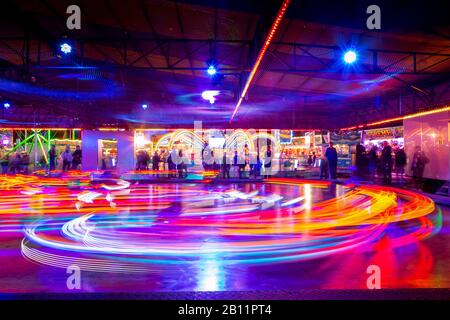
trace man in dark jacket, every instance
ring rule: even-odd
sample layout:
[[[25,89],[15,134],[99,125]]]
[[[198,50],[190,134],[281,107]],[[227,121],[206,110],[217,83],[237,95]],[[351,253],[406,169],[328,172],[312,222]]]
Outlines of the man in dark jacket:
[[[330,178],[334,180],[337,178],[337,161],[338,157],[337,154],[337,150],[333,147],[333,143],[331,141],[325,153],[325,157],[326,157],[328,161]]]
[[[222,164],[222,169],[223,177],[224,179],[228,178],[229,180],[230,176],[230,159],[228,159],[226,151],[224,151],[223,154]]]
[[[77,170],[79,165],[81,164],[82,160],[82,152],[80,146],[77,145],[75,150],[72,155],[72,168],[73,170]]]
[[[56,159],[57,155],[56,150],[56,146],[54,145],[52,145],[48,153],[49,155],[49,171],[51,171],[55,170],[56,166]]]
[[[152,158],[152,170],[158,171],[159,169],[160,157],[157,151],[158,150],[155,150]]]
[[[405,170],[404,167],[406,166],[407,160],[406,154],[403,148],[399,148],[395,153],[395,169],[397,177],[400,177],[400,183],[403,183]]]
[[[383,149],[381,154],[381,158],[383,173],[383,183],[386,184],[391,184],[392,176],[392,167],[393,163],[392,154],[392,149],[388,142],[384,140],[383,145]]]
[[[167,159],[168,169],[168,177],[172,177],[172,171],[174,168],[172,157],[172,151],[169,151]]]
[[[362,177],[364,174],[365,169],[366,165],[365,156],[366,156],[365,151],[365,147],[360,143],[359,142],[356,146],[356,174],[358,177]]]

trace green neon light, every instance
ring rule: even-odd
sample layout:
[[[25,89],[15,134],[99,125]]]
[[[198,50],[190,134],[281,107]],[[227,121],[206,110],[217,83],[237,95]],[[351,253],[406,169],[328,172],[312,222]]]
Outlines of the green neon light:
[[[51,147],[51,132],[49,129],[47,132],[47,147],[49,151]]]
[[[44,148],[43,144],[41,140],[40,135],[37,135],[38,141],[41,148],[42,153],[47,164],[49,164],[46,152]],[[37,160],[36,158],[35,161]]]
[[[21,141],[0,159],[4,159],[12,153],[16,151],[20,148],[25,145],[25,150],[28,154],[32,151],[35,146],[35,139],[38,140],[40,146],[47,163],[48,163],[48,158],[47,153],[45,150],[45,143],[47,146],[48,150],[50,150],[52,141],[56,140],[57,133],[50,130],[35,129],[31,129],[31,133],[29,134],[29,130],[20,131],[16,131],[18,137]],[[69,136],[75,137],[75,130],[68,130]],[[64,134],[64,137],[67,137],[67,130]],[[27,145],[30,145],[30,150],[27,150]],[[31,141],[29,140],[34,139]]]
[[[8,156],[12,153],[14,152],[23,145],[27,143],[27,141],[33,137],[34,137],[34,134],[29,136],[24,140],[23,140],[10,151],[4,155],[5,156],[1,159],[3,159]]]

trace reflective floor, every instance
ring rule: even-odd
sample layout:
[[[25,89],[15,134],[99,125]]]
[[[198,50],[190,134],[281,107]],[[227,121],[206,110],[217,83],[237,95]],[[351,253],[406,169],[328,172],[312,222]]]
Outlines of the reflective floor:
[[[73,173],[64,177],[0,176],[0,293],[70,292],[66,281],[74,268],[81,270],[81,292],[207,291],[325,289],[366,289],[369,266],[379,266],[382,288],[450,288],[450,260],[449,209],[437,207],[430,199],[406,190],[374,186],[337,185],[322,181],[306,181],[291,179],[270,179],[264,182],[228,183],[217,184],[213,182],[144,184],[111,179],[91,184],[87,174]]]

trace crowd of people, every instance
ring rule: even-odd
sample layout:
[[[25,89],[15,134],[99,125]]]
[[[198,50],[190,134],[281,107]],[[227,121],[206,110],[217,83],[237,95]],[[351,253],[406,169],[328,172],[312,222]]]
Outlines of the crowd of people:
[[[62,164],[62,171],[65,172],[71,170],[78,170],[82,162],[82,154],[81,147],[77,145],[75,151],[72,152],[69,145],[67,145],[64,151],[59,155],[58,155],[55,144],[54,146],[53,144],[48,152],[49,167],[50,172],[56,170],[58,158]]]
[[[30,162],[30,158],[27,152],[23,151],[16,151],[9,153],[4,149],[0,149],[0,159],[2,171],[2,174],[15,174],[17,173],[28,174],[29,169],[28,169]]]
[[[41,158],[36,164],[38,168],[47,168],[51,171],[56,170],[58,159],[61,164],[62,171],[75,170],[79,170],[82,162],[82,152],[80,146],[76,146],[76,149],[72,152],[68,144],[62,153],[58,154],[55,144],[54,146],[53,144],[48,152],[48,161],[43,155]],[[0,161],[2,174],[14,174],[18,173],[25,174],[29,174],[30,160],[29,152],[17,150],[9,153],[6,149],[2,148],[0,151]]]
[[[356,175],[359,177],[368,177],[372,179],[376,176],[381,177],[384,184],[388,185],[392,183],[392,174],[395,173],[401,184],[404,183],[405,172],[405,168],[407,164],[407,156],[403,147],[394,142],[390,144],[388,141],[383,141],[380,145],[372,144],[367,147],[359,143],[356,148]],[[414,184],[416,189],[421,189],[423,185],[423,175],[425,167],[429,160],[422,151],[420,146],[416,146],[411,162],[411,171],[413,176]]]
[[[225,179],[230,178],[230,172],[233,170],[238,178],[251,177],[256,178],[261,176],[261,171],[264,170],[264,176],[267,177],[271,175],[272,159],[272,151],[269,145],[266,150],[264,160],[260,159],[259,153],[252,153],[246,144],[242,151],[235,150],[234,152],[223,149],[220,154],[216,156],[213,149],[206,143],[201,153],[201,161],[202,169],[207,172],[217,172]],[[151,168],[158,175],[158,171],[167,170],[168,177],[176,177],[183,178],[187,176],[188,168],[195,166],[193,152],[189,155],[181,149],[174,148],[169,151],[161,151],[155,150],[151,157],[146,150],[142,149],[137,152],[136,165],[136,171],[143,171]]]
[[[231,178],[230,172],[235,171],[232,175],[241,179],[245,177],[254,178],[271,176],[272,162],[272,151],[269,144],[260,159],[260,152],[251,152],[246,144],[242,150],[221,150],[222,155],[215,157],[213,149],[206,144],[202,151],[202,166],[204,171],[214,171],[218,173],[225,179]],[[382,178],[382,182],[387,185],[392,184],[392,174],[395,173],[400,183],[404,183],[405,169],[407,162],[407,156],[403,147],[396,143],[390,143],[384,141],[380,144],[371,144],[367,147],[362,144],[356,145],[356,169],[355,173],[357,177],[372,179],[376,177]],[[186,178],[189,167],[194,166],[194,153],[189,156],[181,149],[174,148],[169,151],[156,151],[151,155],[145,150],[139,150],[137,154],[137,164],[136,168],[138,171],[151,169],[155,171],[168,170],[168,177]],[[63,172],[70,170],[76,170],[80,168],[82,161],[82,152],[80,146],[76,146],[73,152],[68,144],[60,155],[53,144],[48,152],[48,163],[43,156],[39,164],[43,167],[48,166],[50,171],[54,171],[59,163]],[[308,155],[307,162],[309,166],[320,166],[320,179],[327,179],[336,180],[337,174],[338,152],[331,142],[323,154],[318,157],[313,151]],[[29,173],[30,157],[26,151],[7,152],[5,148],[0,148],[0,159],[2,174]],[[415,189],[423,188],[423,176],[425,167],[429,160],[418,145],[410,162]]]
[[[166,170],[166,166],[167,164],[168,177],[178,177],[182,178],[186,177],[187,173],[188,160],[182,150],[178,150],[174,148],[171,151],[167,152],[163,150],[161,151],[155,150],[151,157],[146,150],[142,149],[137,152],[136,167],[136,171],[142,171],[151,169],[156,172]],[[178,160],[173,160],[176,158]]]

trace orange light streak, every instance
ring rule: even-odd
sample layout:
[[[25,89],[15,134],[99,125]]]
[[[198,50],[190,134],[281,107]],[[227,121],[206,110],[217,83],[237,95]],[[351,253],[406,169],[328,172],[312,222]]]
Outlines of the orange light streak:
[[[383,120],[366,124],[364,125],[350,126],[352,127],[343,128],[340,130],[351,130],[360,129],[366,127],[370,127],[384,124],[398,121],[402,121],[406,119],[409,119],[427,115],[443,112],[450,111],[450,106],[446,106],[441,108],[425,111],[398,117]]]
[[[284,0],[277,14],[277,16],[273,24],[261,50],[253,67],[249,76],[242,92],[235,108],[230,119],[229,123],[231,123],[241,104],[257,71],[262,60],[281,22],[290,3],[290,0]]]

